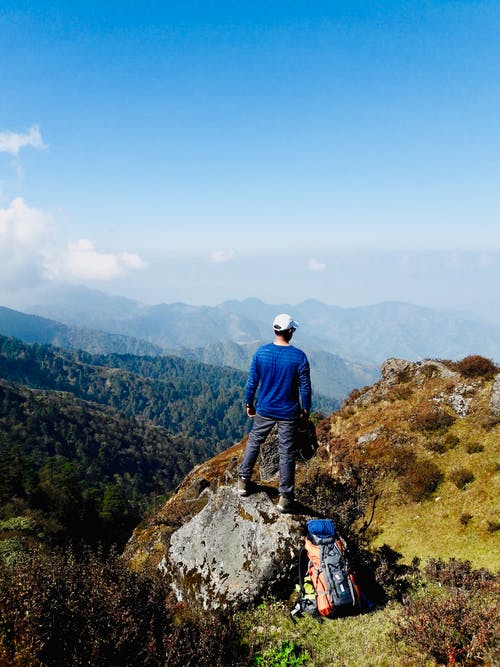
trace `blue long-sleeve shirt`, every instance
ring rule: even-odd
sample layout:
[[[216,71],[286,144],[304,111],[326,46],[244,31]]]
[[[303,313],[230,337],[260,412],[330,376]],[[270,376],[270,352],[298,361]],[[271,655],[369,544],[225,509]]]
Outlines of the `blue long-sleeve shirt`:
[[[270,343],[259,348],[253,358],[246,387],[246,404],[253,405],[258,387],[259,388],[256,409],[259,415],[272,418],[285,420],[298,418],[302,409],[309,411],[311,406],[311,392],[310,369],[309,363],[305,353],[291,345],[285,346]]]

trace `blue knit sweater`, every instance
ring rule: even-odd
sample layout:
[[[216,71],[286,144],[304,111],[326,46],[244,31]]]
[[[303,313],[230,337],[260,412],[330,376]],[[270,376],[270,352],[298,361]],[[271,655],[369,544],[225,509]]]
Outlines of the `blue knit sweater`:
[[[300,414],[301,408],[309,411],[311,406],[311,387],[309,362],[304,352],[293,346],[283,346],[270,343],[259,348],[253,358],[246,387],[246,403],[252,405],[255,399],[257,388],[259,388],[256,409],[258,414],[265,417],[286,420],[297,418]]]

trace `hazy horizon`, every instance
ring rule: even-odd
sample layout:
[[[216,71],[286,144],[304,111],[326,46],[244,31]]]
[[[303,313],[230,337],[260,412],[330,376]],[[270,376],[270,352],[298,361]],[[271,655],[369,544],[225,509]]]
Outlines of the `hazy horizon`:
[[[10,295],[0,292],[0,305],[22,312],[30,312],[30,307],[51,304],[53,294],[60,294],[61,289],[65,292],[67,288],[71,294],[71,288],[94,290],[113,298],[126,298],[145,306],[154,306],[164,304],[182,303],[196,307],[215,307],[231,301],[244,301],[248,299],[255,299],[267,305],[278,306],[288,305],[292,308],[310,300],[319,302],[328,306],[352,309],[376,306],[385,303],[400,303],[421,308],[453,313],[461,313],[467,317],[479,319],[492,324],[500,324],[500,319],[496,310],[490,310],[486,305],[482,311],[480,307],[468,308],[462,304],[454,307],[448,304],[443,306],[401,298],[386,299],[386,298],[375,299],[371,301],[347,302],[343,300],[334,301],[316,296],[307,295],[302,298],[266,298],[258,293],[227,297],[204,301],[198,299],[180,298],[160,298],[155,299],[147,295],[129,294],[111,289],[104,289],[100,287],[62,283],[51,283],[37,288],[16,292]]]

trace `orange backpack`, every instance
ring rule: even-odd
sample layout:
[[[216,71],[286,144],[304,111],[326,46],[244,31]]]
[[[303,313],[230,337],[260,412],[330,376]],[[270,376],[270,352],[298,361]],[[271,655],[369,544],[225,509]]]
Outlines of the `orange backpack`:
[[[349,613],[360,609],[361,595],[353,576],[349,569],[345,554],[345,543],[336,533],[332,520],[314,520],[307,523],[308,530],[304,550],[308,557],[307,574],[314,588],[315,605],[307,604],[302,605],[299,598],[297,613],[305,611],[327,617],[331,617],[341,613]],[[304,575],[300,575],[300,589],[304,594]],[[300,563],[303,559],[301,554],[299,561],[299,573],[301,568]]]

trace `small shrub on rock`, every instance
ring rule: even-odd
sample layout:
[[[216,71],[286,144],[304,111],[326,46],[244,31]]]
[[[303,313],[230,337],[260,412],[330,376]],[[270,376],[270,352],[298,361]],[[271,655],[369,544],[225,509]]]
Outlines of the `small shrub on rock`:
[[[345,400],[342,407],[347,407],[351,405],[365,393],[371,388],[368,385],[361,388],[354,388]]]
[[[450,427],[454,422],[455,418],[441,407],[430,403],[422,403],[419,407],[412,420],[413,427],[417,430],[423,432],[433,432],[444,431]]]
[[[496,374],[498,369],[493,361],[479,355],[470,355],[455,363],[454,365],[456,370],[464,377],[470,378],[483,377],[487,379],[491,379]]]

